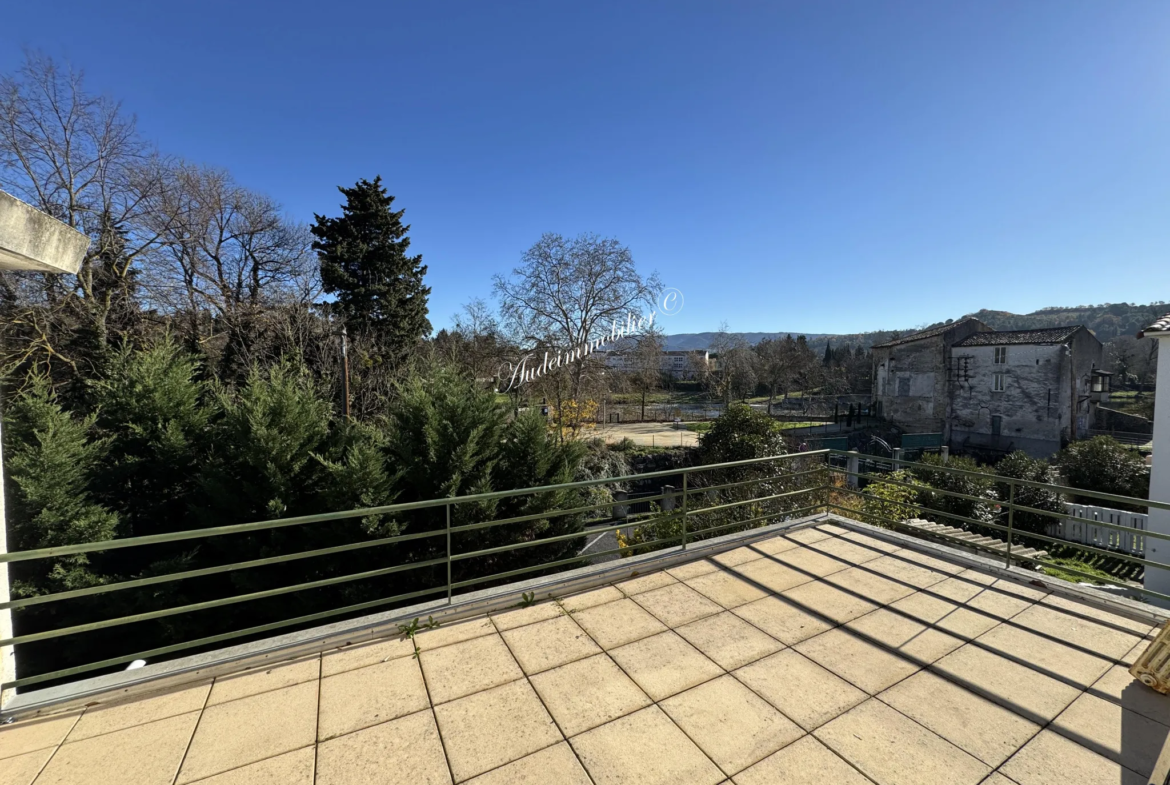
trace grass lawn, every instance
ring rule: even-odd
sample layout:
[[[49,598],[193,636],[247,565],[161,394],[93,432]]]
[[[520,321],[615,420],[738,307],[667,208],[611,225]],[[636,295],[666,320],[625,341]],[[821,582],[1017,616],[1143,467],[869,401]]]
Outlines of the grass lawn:
[[[697,422],[685,423],[684,426],[686,430],[699,433],[704,433],[710,430],[714,422],[706,421],[704,422]]]

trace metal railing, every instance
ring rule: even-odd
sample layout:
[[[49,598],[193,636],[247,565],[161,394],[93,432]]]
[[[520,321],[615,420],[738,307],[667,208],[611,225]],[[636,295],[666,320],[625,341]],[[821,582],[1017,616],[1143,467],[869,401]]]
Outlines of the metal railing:
[[[862,461],[873,461],[872,457],[850,451],[830,450],[830,472],[846,479],[844,483],[833,486],[832,494],[843,494],[862,500],[861,510],[830,499],[829,508],[844,516],[938,540],[967,549],[975,549],[990,557],[1005,559],[1007,566],[1047,567],[1093,582],[1122,587],[1139,595],[1144,599],[1153,598],[1170,601],[1170,596],[1132,583],[1083,571],[1069,565],[1027,555],[1012,548],[1023,542],[1036,541],[1128,564],[1167,569],[1167,565],[1121,551],[1095,547],[1050,536],[1046,533],[1018,528],[1015,524],[1016,513],[1027,513],[1061,521],[1069,515],[1062,502],[1057,512],[1016,503],[1019,489],[1030,488],[1054,494],[1062,498],[1091,498],[1119,505],[1170,510],[1170,503],[1090,491],[1064,486],[902,459],[879,459],[892,468],[950,474],[1008,487],[1007,499],[978,496],[932,487],[927,488],[930,493],[985,506],[991,510],[990,520],[970,518],[913,501],[900,501],[877,496],[858,487],[863,480],[918,492],[924,489],[923,483],[898,479],[886,473],[860,470]],[[1003,535],[1006,551],[936,531],[927,532],[906,522],[913,515],[926,515],[956,522],[961,527],[992,536]],[[1093,521],[1094,525],[1132,536],[1170,540],[1170,535],[1104,521]],[[883,506],[906,509],[906,515],[897,519],[875,512]],[[875,503],[867,510],[865,500]]]
[[[442,508],[441,524],[427,529],[188,570],[124,580],[42,595],[21,597],[0,604],[0,608],[15,611],[17,632],[0,646],[17,646],[18,678],[0,685],[1,690],[56,683],[115,668],[136,660],[154,660],[298,628],[429,597],[452,599],[462,591],[537,573],[548,573],[583,566],[592,558],[677,546],[740,528],[747,528],[826,509],[828,451],[816,451],[590,480],[183,531],[44,548],[0,554],[0,562],[17,564],[179,543],[197,543],[231,535],[264,533],[344,520],[357,525],[361,520]],[[440,578],[433,585],[304,614],[175,641],[44,672],[22,662],[22,648],[51,641],[75,652],[88,652],[87,634],[148,622],[184,620],[196,613],[331,587],[352,587],[355,582],[427,569]],[[136,613],[73,623],[32,632],[23,631],[19,611],[84,598],[103,598],[126,591],[170,586],[178,582],[218,575],[233,579],[248,570],[394,545],[426,542],[426,558]],[[579,553],[498,571],[461,567],[477,559],[558,544],[568,548],[588,535],[631,528],[629,519],[585,527],[585,515],[600,517],[623,503],[610,498],[596,503],[554,507],[530,513],[458,524],[458,510],[482,509],[501,500],[527,496],[535,506],[555,499],[581,501],[580,492],[596,487],[680,476],[682,489],[643,497],[638,501],[659,502],[671,497],[674,507],[636,523],[644,532],[666,531],[666,535],[601,552]],[[485,548],[460,550],[460,536],[525,523],[548,523],[567,520],[569,531],[551,536],[533,536]],[[747,518],[735,517],[745,507]]]

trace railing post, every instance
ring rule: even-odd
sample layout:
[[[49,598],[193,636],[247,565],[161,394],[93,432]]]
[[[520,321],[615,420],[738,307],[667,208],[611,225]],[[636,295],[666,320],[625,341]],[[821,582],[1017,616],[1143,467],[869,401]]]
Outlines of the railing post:
[[[1006,557],[1006,566],[1011,567],[1011,556],[1013,533],[1015,487],[1014,480],[1009,480],[1009,504],[1008,527]]]
[[[859,456],[855,453],[851,453],[848,457],[847,462],[847,483],[848,487],[855,490],[859,488],[859,479],[858,475],[860,470]]]
[[[10,645],[0,648],[0,682],[13,682],[16,677],[15,647]],[[3,475],[3,459],[2,448],[0,448],[0,554],[7,554],[7,535],[5,517],[5,507]],[[14,638],[11,610],[6,608],[0,611],[0,639]],[[9,572],[8,562],[0,563],[0,602],[10,601]],[[16,694],[14,689],[0,690],[0,709]]]
[[[688,477],[687,472],[684,468],[683,474],[682,489],[682,549],[686,550],[687,542],[687,530],[688,498],[687,494],[688,482]]]
[[[452,604],[452,559],[451,536],[451,503],[445,504],[446,518],[446,561],[447,583],[447,598],[448,604]]]
[[[895,448],[893,451],[892,462],[893,460],[893,470],[896,471],[900,470],[901,466],[903,452],[902,448]]]
[[[940,449],[941,462],[945,465],[949,462],[949,446],[944,445]]]

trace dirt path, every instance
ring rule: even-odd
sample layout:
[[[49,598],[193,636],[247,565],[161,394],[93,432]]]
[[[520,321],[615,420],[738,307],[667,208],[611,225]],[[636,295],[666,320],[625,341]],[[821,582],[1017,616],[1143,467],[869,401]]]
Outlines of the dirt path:
[[[602,438],[608,443],[616,443],[625,438],[629,438],[639,445],[661,447],[697,445],[699,434],[682,428],[676,430],[672,423],[615,423],[601,424],[586,434],[587,438]]]

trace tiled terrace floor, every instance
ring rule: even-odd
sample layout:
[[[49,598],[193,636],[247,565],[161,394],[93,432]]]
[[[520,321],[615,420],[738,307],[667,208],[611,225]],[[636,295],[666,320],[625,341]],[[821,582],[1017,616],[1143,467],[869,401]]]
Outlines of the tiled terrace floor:
[[[560,600],[442,627],[419,635],[420,658],[407,642],[393,640],[351,647],[134,701],[14,724],[0,731],[0,785],[138,784],[283,785],[509,783],[802,784],[1107,785],[1145,783],[1170,729],[1170,701],[1131,680],[1123,665],[1140,653],[1151,628],[828,524]]]

